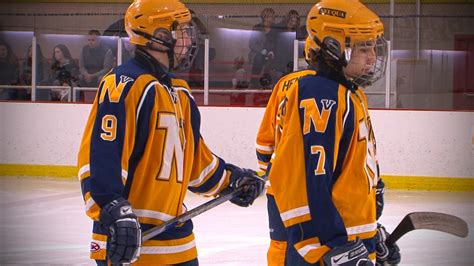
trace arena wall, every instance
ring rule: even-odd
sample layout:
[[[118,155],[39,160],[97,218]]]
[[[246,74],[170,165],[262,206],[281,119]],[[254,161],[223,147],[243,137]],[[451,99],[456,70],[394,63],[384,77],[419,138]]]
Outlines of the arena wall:
[[[449,190],[458,185],[460,190],[474,190],[474,112],[468,112],[385,110],[370,110],[377,142],[377,151],[382,174],[389,182],[393,188],[436,188]],[[0,175],[74,176],[78,148],[91,105],[85,104],[20,103],[0,102],[0,129]],[[230,162],[244,167],[256,168],[254,144],[257,131],[264,108],[200,107],[202,117],[201,134],[215,153]]]

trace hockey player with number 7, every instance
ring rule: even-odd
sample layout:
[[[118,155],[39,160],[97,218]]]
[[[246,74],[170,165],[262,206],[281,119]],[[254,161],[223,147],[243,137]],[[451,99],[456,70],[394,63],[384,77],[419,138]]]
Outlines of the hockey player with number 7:
[[[275,87],[262,120],[256,143],[258,160],[262,170],[266,170],[269,180],[269,187],[267,191],[271,244],[267,255],[268,265],[355,265],[396,264],[401,261],[398,245],[384,243],[388,233],[377,222],[383,210],[383,183],[379,176],[375,139],[365,97],[362,88],[375,82],[384,75],[387,56],[387,46],[383,37],[384,27],[378,16],[357,0],[322,0],[311,9],[307,17],[307,30],[309,35],[305,45],[305,56],[310,65],[308,70],[292,73],[282,78]]]
[[[244,207],[248,207],[263,190],[263,182],[254,171],[229,164],[211,152],[200,135],[200,114],[186,81],[175,79],[172,74],[173,66],[189,63],[196,51],[196,33],[191,24],[191,13],[185,5],[176,0],[135,0],[125,14],[125,28],[132,44],[137,46],[135,57],[126,63],[113,69],[102,80],[85,129],[78,157],[79,176],[87,215],[94,220],[91,248],[91,257],[99,265],[130,263],[145,265],[176,265],[187,266],[198,265],[197,253],[191,220],[187,220],[142,243],[141,232],[161,225],[186,212],[183,202],[187,190],[203,195],[214,196],[241,191],[231,202]]]

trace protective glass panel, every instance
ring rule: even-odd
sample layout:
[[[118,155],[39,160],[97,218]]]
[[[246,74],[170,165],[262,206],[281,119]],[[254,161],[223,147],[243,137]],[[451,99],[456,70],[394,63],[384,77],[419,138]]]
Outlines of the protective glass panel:
[[[30,100],[31,84],[31,58],[29,58],[28,53],[32,43],[33,32],[27,31],[0,31],[0,100]]]
[[[42,68],[41,71],[45,68],[49,68],[49,73],[48,77],[42,80],[37,87],[36,100],[43,101],[67,101],[92,102],[95,96],[101,78],[114,67],[117,66],[117,47],[118,37],[109,36],[85,35],[45,34],[37,34],[37,44],[41,47],[46,62]],[[40,56],[38,52],[36,56]],[[44,74],[48,73],[46,70]]]

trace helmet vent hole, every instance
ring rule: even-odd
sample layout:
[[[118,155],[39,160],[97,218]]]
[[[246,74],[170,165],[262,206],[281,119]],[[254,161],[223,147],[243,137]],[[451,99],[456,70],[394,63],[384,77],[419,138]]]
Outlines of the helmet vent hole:
[[[133,18],[137,19],[143,16],[143,14],[140,14],[136,16]]]

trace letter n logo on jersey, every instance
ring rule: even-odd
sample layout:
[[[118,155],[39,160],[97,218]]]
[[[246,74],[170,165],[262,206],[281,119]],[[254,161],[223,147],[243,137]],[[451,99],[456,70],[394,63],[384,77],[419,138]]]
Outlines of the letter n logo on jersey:
[[[332,109],[336,102],[334,100],[322,99],[321,102],[322,111],[318,106],[314,97],[309,99],[305,99],[300,102],[300,108],[304,108],[304,117],[303,134],[306,134],[310,133],[311,127],[311,123],[313,124],[316,132],[323,133],[325,132],[328,124],[329,119]]]
[[[118,84],[117,84],[115,75],[108,75],[106,78],[105,76],[99,98],[99,104],[103,102],[106,94],[107,94],[110,102],[117,103],[119,102],[123,91],[127,83],[133,81],[133,79],[129,77],[122,75],[120,77]]]

